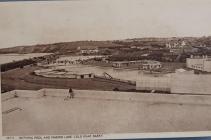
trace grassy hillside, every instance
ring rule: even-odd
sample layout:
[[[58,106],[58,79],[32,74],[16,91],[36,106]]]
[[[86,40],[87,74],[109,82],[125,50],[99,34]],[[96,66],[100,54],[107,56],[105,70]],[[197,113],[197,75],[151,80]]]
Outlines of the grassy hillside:
[[[0,53],[53,53],[57,52],[62,53],[73,51],[77,49],[77,47],[80,47],[81,49],[88,48],[94,48],[99,47],[97,48],[106,47],[116,47],[121,46],[121,45],[113,43],[109,41],[78,41],[76,42],[65,42],[50,44],[43,44],[28,46],[20,46],[9,48],[0,49]]]
[[[207,47],[211,47],[211,36],[207,37],[186,37],[180,38],[176,37],[168,38],[139,38],[122,40],[112,41],[83,41],[69,42],[65,42],[50,44],[41,44],[29,46],[20,46],[9,48],[0,49],[0,53],[56,53],[56,52],[60,53],[64,53],[73,51],[77,49],[77,47],[80,47],[81,49],[86,48],[94,48],[99,47],[97,48],[107,47],[111,47],[130,46],[134,45],[139,46],[151,46],[164,47],[167,42],[181,41],[183,40],[188,44],[192,46],[198,46],[202,44],[209,46]]]

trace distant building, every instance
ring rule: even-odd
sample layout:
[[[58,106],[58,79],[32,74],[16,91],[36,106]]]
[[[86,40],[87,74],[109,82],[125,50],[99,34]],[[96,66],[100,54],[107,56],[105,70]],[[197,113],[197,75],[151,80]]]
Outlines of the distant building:
[[[138,60],[136,61],[117,61],[112,63],[112,66],[116,68],[132,67],[138,67],[145,61],[143,60]]]
[[[80,45],[78,48],[77,46],[77,50],[81,50],[81,49]]]
[[[157,61],[147,60],[139,60],[137,61],[120,61],[114,62],[113,61],[112,66],[116,68],[132,67],[137,67],[141,69],[148,70],[158,69],[162,67],[161,63]]]
[[[182,47],[186,46],[186,42],[184,41],[180,42],[176,42],[170,43],[166,43],[166,48],[171,49],[180,48],[184,48]]]
[[[179,48],[172,48],[168,51],[171,53],[176,54],[181,54],[183,51],[183,49]]]
[[[193,47],[189,45],[187,45],[185,41],[181,41],[183,42],[178,43],[180,42],[168,43],[166,43],[166,48],[170,50],[168,51],[173,54],[177,54],[178,55],[182,53],[194,53],[198,51],[199,50],[195,47]],[[201,45],[199,46],[198,47],[198,48],[205,47]]]
[[[180,54],[184,52],[184,48],[189,47],[187,46],[185,41],[181,41],[183,42],[175,42],[171,43],[173,42],[169,43],[166,43],[166,48],[169,49],[170,53],[176,54]]]
[[[162,66],[160,62],[156,61],[146,60],[148,61],[143,61],[145,62],[140,65],[140,69],[147,70],[155,70],[161,68]]]
[[[129,61],[118,61],[116,62],[112,62],[112,66],[116,68],[128,67],[129,65]]]
[[[150,55],[147,53],[140,55],[144,57],[146,57]]]
[[[137,46],[132,46],[129,48],[133,49],[137,49]]]
[[[201,71],[207,72],[211,72],[211,58],[207,56],[195,56],[191,55],[191,58],[187,58],[186,61],[186,66],[189,68]]]
[[[82,49],[80,50],[81,54],[95,54],[99,52],[99,49],[97,48],[93,49]]]

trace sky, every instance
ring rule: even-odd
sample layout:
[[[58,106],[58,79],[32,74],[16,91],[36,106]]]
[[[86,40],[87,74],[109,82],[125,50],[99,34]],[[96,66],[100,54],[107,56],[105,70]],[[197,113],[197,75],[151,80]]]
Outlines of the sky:
[[[83,40],[113,40],[130,38],[153,37],[164,37],[197,36],[211,36],[211,0],[71,0],[67,1],[42,1],[20,2],[0,2],[0,48],[13,47],[15,46],[40,44],[60,42],[65,42]]]

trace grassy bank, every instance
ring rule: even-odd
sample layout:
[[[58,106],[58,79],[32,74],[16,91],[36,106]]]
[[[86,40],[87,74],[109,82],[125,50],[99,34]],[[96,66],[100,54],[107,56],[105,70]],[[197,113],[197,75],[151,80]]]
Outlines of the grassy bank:
[[[107,90],[112,90],[115,88],[117,88],[121,90],[135,89],[135,86],[120,82],[116,81],[112,81],[100,79],[99,78],[87,79],[77,79],[57,78],[49,78],[38,76],[36,76],[32,74],[34,70],[41,68],[36,66],[32,66],[30,67],[26,67],[22,69],[16,69],[12,70],[2,73],[2,87],[1,92],[4,92],[16,89],[29,90],[38,90],[44,88],[67,88],[71,87],[75,89],[86,89]]]

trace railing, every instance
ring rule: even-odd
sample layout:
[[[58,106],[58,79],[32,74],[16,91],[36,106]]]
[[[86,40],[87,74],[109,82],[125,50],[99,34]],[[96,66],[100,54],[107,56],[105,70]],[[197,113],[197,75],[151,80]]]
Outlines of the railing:
[[[2,114],[7,114],[14,111],[19,110],[19,111],[23,109],[16,107],[15,107],[13,108],[12,108],[2,112]]]
[[[132,85],[136,85],[136,81],[127,80],[114,78],[112,77],[113,78],[109,78],[102,76],[94,75],[94,78],[98,78],[107,80],[120,82],[127,83]]]

